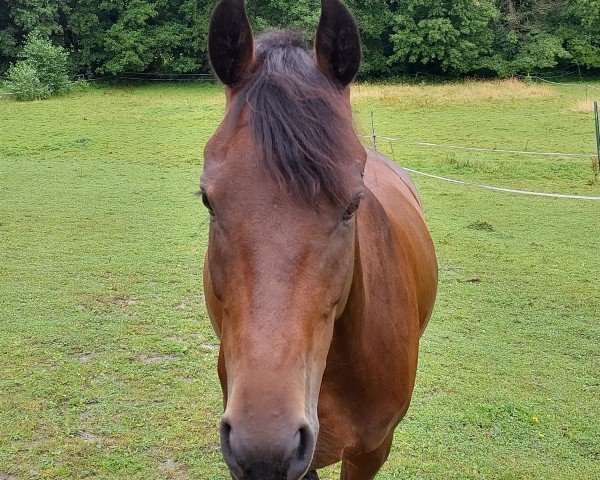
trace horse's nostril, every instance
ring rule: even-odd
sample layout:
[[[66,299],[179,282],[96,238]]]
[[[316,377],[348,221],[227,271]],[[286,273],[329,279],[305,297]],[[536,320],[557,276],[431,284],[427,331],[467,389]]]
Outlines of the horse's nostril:
[[[309,435],[307,427],[303,427],[298,430],[299,440],[297,454],[298,458],[304,458],[306,454],[309,441],[308,436]]]
[[[236,478],[241,475],[241,470],[232,448],[231,443],[231,439],[232,429],[231,425],[224,417],[221,421],[220,428],[221,448],[225,462],[229,468]]]
[[[229,448],[226,449],[231,450],[230,440],[231,432],[231,426],[227,420],[223,419],[221,421],[220,428],[220,432],[221,442]]]
[[[311,427],[307,425],[303,425],[296,433],[297,445],[295,453],[290,460],[288,476],[289,479],[295,479],[301,477],[308,470],[314,451],[316,441],[315,436]]]

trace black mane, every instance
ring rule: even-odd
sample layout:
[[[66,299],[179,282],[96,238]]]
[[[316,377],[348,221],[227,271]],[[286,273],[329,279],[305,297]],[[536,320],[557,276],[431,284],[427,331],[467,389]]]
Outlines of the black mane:
[[[345,205],[352,199],[347,184],[348,160],[356,157],[357,140],[354,133],[350,111],[345,106],[338,87],[316,67],[314,56],[301,33],[290,31],[275,31],[264,34],[257,39],[254,66],[242,82],[235,98],[232,110],[233,119],[238,118],[246,108],[255,147],[266,168],[286,190],[297,193],[307,201],[313,204],[318,194],[323,194],[336,205]]]

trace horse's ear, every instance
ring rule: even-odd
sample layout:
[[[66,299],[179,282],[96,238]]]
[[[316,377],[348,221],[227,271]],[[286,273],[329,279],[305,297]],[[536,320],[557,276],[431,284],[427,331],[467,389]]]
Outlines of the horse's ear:
[[[208,51],[211,64],[218,78],[226,85],[233,86],[240,80],[252,61],[253,55],[253,36],[251,27],[245,11],[244,0],[221,0],[214,10],[209,27],[208,42]]]
[[[360,35],[354,19],[347,7],[339,0],[321,0],[321,15],[315,40],[315,50],[317,65],[321,71],[344,86],[350,83],[359,69],[361,57]]]

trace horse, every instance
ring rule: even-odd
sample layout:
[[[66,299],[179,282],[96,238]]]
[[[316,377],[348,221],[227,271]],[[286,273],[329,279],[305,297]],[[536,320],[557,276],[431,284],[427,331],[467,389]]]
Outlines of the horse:
[[[242,0],[220,0],[213,13],[208,31],[208,54],[214,72],[225,86],[226,107],[223,121],[206,145],[199,192],[210,217],[203,283],[208,314],[220,342],[217,369],[223,393],[224,411],[220,421],[221,451],[232,478],[239,480],[317,480],[317,470],[341,461],[342,480],[372,480],[389,456],[394,430],[409,408],[416,375],[419,341],[432,312],[437,288],[437,259],[417,192],[407,173],[388,158],[362,146],[352,121],[349,87],[361,64],[360,35],[350,11],[338,0],[323,0],[313,49],[297,31],[272,31],[255,39]]]

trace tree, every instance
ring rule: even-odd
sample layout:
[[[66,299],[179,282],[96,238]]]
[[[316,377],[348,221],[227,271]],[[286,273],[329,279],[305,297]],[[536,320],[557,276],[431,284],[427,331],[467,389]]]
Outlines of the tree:
[[[570,54],[564,47],[564,40],[556,31],[559,20],[556,15],[569,3],[564,0],[506,0],[497,1],[501,15],[498,17],[495,30],[496,36],[494,49],[497,53],[496,71],[502,75],[511,75],[517,73],[532,73],[540,70],[553,68],[561,61],[570,58]]]
[[[435,73],[465,74],[475,72],[487,66],[486,61],[493,53],[493,23],[499,13],[490,1],[456,0],[394,0],[397,9],[394,19],[394,32],[390,38],[394,52],[389,62],[403,64],[410,70],[426,69]]]
[[[600,0],[576,0],[573,2],[569,2],[569,7],[563,13],[557,32],[564,40],[565,48],[569,53],[572,62],[576,64],[578,68],[583,67],[588,69],[595,68],[600,68]]]
[[[19,48],[25,41],[28,34],[36,34],[46,38],[58,37],[60,43],[62,32],[58,12],[63,0],[14,0],[10,1],[0,0],[0,72],[6,70],[11,62],[17,61]]]
[[[357,20],[363,44],[362,77],[385,77],[414,72],[454,75],[510,75],[557,68],[599,69],[600,63],[600,0],[345,0]],[[117,75],[125,72],[189,73],[210,71],[206,54],[206,36],[210,17],[217,0],[0,0],[0,74],[17,60],[19,51],[31,32],[67,49],[73,72]],[[319,0],[247,0],[249,18],[257,34],[267,29],[289,27],[305,31],[309,40],[313,38],[320,14]]]

